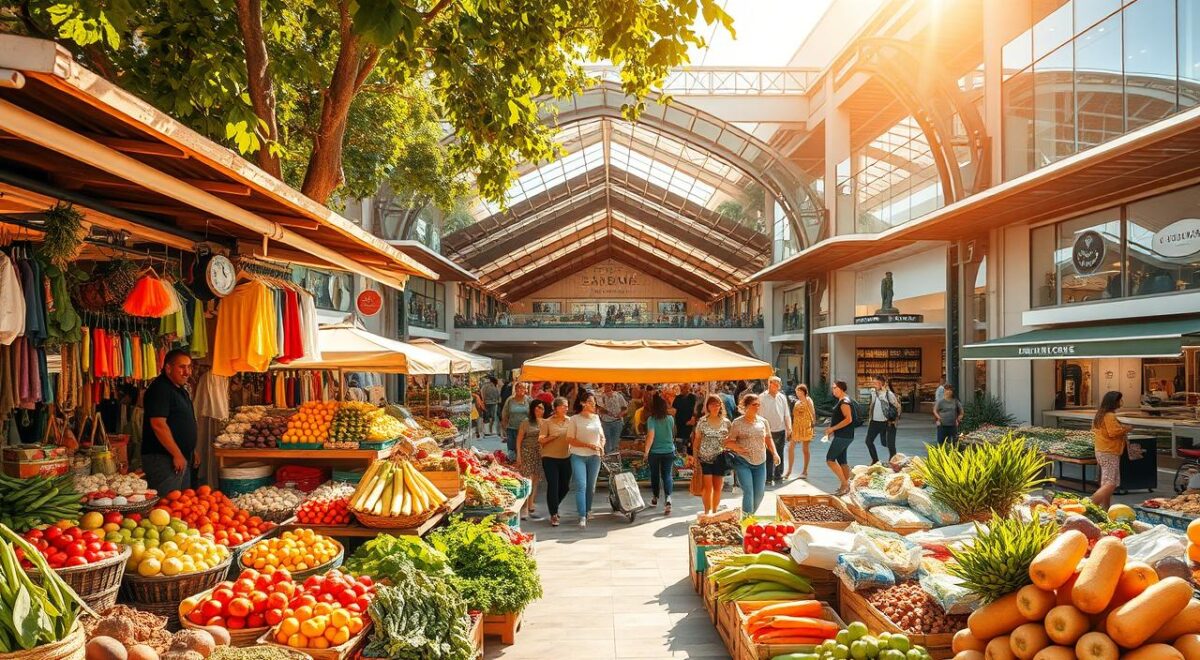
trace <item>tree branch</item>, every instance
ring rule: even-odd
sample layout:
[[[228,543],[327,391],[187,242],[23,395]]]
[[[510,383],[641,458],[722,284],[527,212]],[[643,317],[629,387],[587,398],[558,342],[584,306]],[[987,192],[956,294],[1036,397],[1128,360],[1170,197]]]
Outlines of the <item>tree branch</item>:
[[[370,46],[363,61],[360,65],[355,80],[354,90],[356,95],[361,90],[369,75],[377,64],[380,57],[380,48]]]
[[[441,13],[455,1],[453,0],[439,0],[435,6],[428,11],[424,13],[422,17],[425,24],[429,24]]]
[[[340,25],[339,30],[341,45],[329,85],[322,93],[322,102],[319,122],[303,183],[301,189],[302,193],[320,203],[326,203],[331,195],[344,182],[343,161],[343,144],[350,107],[356,94],[359,76],[366,76],[363,70],[367,58],[360,58],[361,49],[359,39],[353,32],[348,0],[339,0]]]
[[[239,29],[243,40],[248,77],[248,90],[254,112],[266,125],[266,140],[270,143],[277,143],[279,139],[275,94],[263,27],[261,0],[237,0],[236,4]],[[259,149],[254,156],[262,169],[276,178],[282,178],[280,161],[267,144]]]

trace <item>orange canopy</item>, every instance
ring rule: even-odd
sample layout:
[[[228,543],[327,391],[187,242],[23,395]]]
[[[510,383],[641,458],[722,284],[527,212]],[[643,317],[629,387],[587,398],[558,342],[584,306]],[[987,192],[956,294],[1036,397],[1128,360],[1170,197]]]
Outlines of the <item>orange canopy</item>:
[[[610,383],[669,383],[745,379],[765,379],[774,374],[768,363],[711,345],[699,340],[590,340],[523,363],[519,379],[526,381],[541,381]]]

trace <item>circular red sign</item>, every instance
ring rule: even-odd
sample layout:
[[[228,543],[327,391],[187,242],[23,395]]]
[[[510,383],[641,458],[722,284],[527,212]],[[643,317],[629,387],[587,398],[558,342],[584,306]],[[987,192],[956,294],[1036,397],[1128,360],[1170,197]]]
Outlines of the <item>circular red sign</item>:
[[[361,292],[358,296],[356,302],[357,309],[362,315],[370,317],[378,313],[381,309],[383,302],[381,294],[376,290],[368,289]]]

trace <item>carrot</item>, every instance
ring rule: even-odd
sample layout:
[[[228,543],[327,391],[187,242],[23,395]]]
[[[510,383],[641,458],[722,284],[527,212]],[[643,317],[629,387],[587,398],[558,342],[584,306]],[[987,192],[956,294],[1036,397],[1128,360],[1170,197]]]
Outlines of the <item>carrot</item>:
[[[780,615],[804,617],[820,617],[823,611],[823,607],[820,601],[814,600],[804,600],[802,601],[790,601],[768,605],[752,613],[748,618],[747,625],[748,625],[763,617]]]
[[[774,643],[783,643],[804,644],[808,643],[819,644],[830,638],[814,636],[793,630],[772,630],[752,639],[757,642],[762,641],[768,641]],[[786,640],[805,640],[803,641],[784,641]]]
[[[836,624],[827,620],[805,617],[798,617],[776,616],[772,625],[777,628],[787,628],[792,629],[799,628],[810,629],[820,631],[828,631],[831,637],[836,635],[840,627]]]
[[[784,600],[765,600],[761,601],[738,601],[737,605],[741,612],[749,615],[768,607],[783,605],[791,605],[802,601]]]

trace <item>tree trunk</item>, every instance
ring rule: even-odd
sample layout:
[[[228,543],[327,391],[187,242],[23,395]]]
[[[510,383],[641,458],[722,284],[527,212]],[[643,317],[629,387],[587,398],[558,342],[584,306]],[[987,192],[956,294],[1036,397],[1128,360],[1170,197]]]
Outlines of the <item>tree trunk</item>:
[[[279,135],[276,111],[276,101],[265,38],[263,31],[261,0],[237,0],[238,22],[244,45],[248,75],[248,90],[254,112],[266,125],[266,143],[254,154],[259,167],[276,178],[282,179],[280,159],[271,151],[271,143],[278,143]]]

